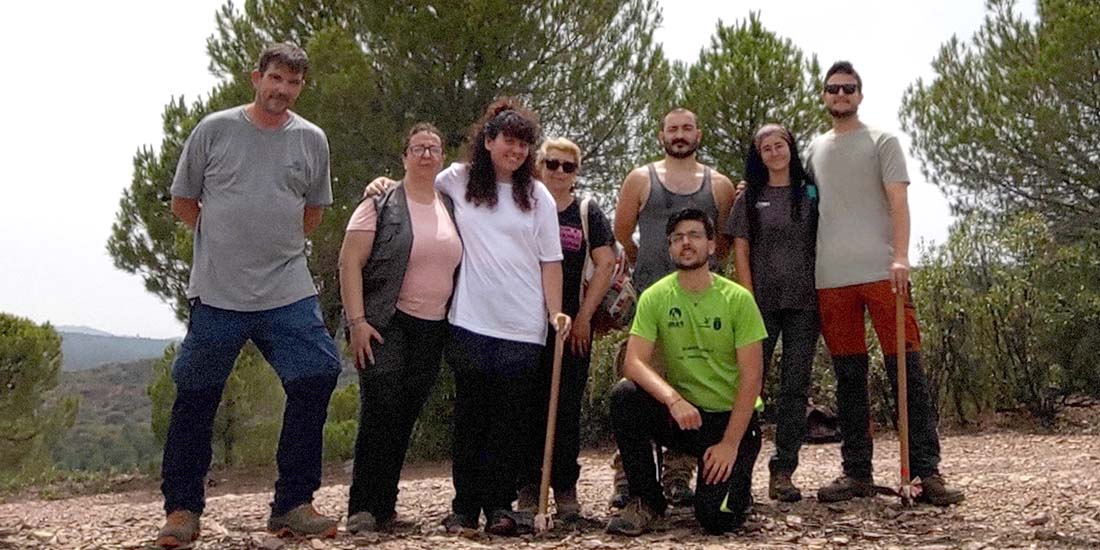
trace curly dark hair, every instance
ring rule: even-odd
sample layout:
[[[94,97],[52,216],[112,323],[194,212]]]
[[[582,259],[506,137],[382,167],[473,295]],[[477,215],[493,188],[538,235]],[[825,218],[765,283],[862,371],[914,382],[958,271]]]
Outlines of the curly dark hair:
[[[787,143],[790,152],[789,169],[789,199],[791,220],[801,219],[801,213],[807,194],[807,188],[815,185],[813,178],[804,168],[794,138],[786,128],[777,124],[767,124],[757,131],[751,143],[746,162],[745,179],[748,185],[745,191],[746,210],[749,222],[749,238],[750,246],[755,246],[755,238],[759,230],[759,215],[755,206],[761,193],[768,183],[769,173],[758,147],[759,142],[767,135],[778,132]],[[814,208],[810,215],[816,216],[816,207],[810,206]],[[810,205],[816,205],[812,200]],[[816,222],[811,225],[816,228]]]
[[[539,138],[539,125],[537,115],[523,106],[519,101],[511,97],[501,97],[488,106],[483,116],[471,129],[467,158],[470,166],[469,178],[465,199],[477,206],[484,204],[493,209],[497,203],[496,174],[490,153],[485,146],[486,139],[495,140],[500,134],[527,142],[532,148],[522,166],[512,173],[513,201],[524,213],[531,210],[533,197],[532,184],[535,171],[535,154],[534,147]]]

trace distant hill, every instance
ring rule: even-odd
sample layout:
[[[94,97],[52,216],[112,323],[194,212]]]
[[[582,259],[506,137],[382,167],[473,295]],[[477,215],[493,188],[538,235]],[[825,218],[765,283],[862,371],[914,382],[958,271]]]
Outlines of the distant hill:
[[[58,327],[58,331],[62,339],[63,371],[80,371],[108,364],[125,363],[161,357],[166,346],[179,340],[173,339],[158,339],[116,336],[86,327]]]
[[[56,331],[61,332],[103,336],[115,336],[108,332],[85,326],[63,325],[59,325],[54,327]]]
[[[57,396],[78,395],[80,400],[75,426],[54,444],[52,451],[56,463],[68,469],[91,470],[115,469],[125,470],[146,465],[159,458],[160,449],[156,446],[150,426],[151,404],[146,389],[153,378],[153,358],[121,364],[113,364],[72,372],[62,372],[58,387],[52,392]]]

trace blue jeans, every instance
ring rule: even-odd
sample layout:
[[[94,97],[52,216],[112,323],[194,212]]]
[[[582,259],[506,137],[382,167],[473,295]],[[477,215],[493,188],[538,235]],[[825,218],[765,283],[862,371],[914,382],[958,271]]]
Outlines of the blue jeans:
[[[310,297],[283,307],[255,312],[238,312],[207,306],[197,299],[193,302],[188,331],[171,371],[177,390],[165,446],[162,467],[162,492],[165,497],[165,511],[188,510],[200,514],[204,508],[204,479],[212,458],[211,440],[214,420],[225,383],[244,343],[251,339],[280,377],[287,399],[277,455],[279,478],[276,484],[272,515],[281,515],[301,504],[311,502],[313,493],[320,485],[324,426],[328,405],[341,365],[334,341],[325,328],[317,297]]]

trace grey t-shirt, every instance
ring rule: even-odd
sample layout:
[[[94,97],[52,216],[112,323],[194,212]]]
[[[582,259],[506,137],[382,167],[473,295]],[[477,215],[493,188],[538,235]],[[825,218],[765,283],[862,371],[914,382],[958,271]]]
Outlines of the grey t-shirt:
[[[326,206],[332,203],[328,143],[323,130],[294,113],[280,129],[268,130],[257,128],[248,118],[242,106],[210,114],[198,124],[184,145],[171,189],[171,195],[199,200],[202,207],[194,237],[193,262],[187,295],[213,307],[238,311],[260,311],[284,306],[317,293],[305,260],[304,206]]]
[[[750,264],[754,294],[757,304],[762,311],[776,311],[784,309],[816,310],[815,273],[814,275],[816,205],[812,197],[816,191],[802,190],[799,211],[793,212],[791,206],[792,186],[778,187],[764,186],[752,205],[747,204],[748,193],[742,193],[735,203],[724,233],[750,241]],[[749,208],[755,208],[758,224],[754,232],[751,227]]]
[[[816,285],[819,289],[834,288],[889,279],[889,267],[894,256],[889,206],[885,190],[885,183],[909,181],[903,151],[896,137],[886,132],[864,126],[854,132],[838,135],[831,130],[815,138],[807,149],[807,168],[815,177],[820,194],[817,242]]]

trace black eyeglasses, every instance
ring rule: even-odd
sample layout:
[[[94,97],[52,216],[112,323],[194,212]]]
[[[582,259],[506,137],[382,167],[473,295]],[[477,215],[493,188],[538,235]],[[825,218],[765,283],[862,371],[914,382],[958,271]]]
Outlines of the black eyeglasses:
[[[433,157],[441,157],[443,151],[441,147],[437,146],[412,145],[407,150],[414,156],[422,156],[426,151]]]
[[[560,167],[565,173],[570,174],[574,173],[578,167],[577,163],[569,161],[560,161],[556,159],[547,159],[543,161],[547,169],[552,171],[556,170]]]
[[[855,84],[827,84],[824,88],[825,92],[836,96],[842,89],[846,95],[854,95],[859,87]]]

